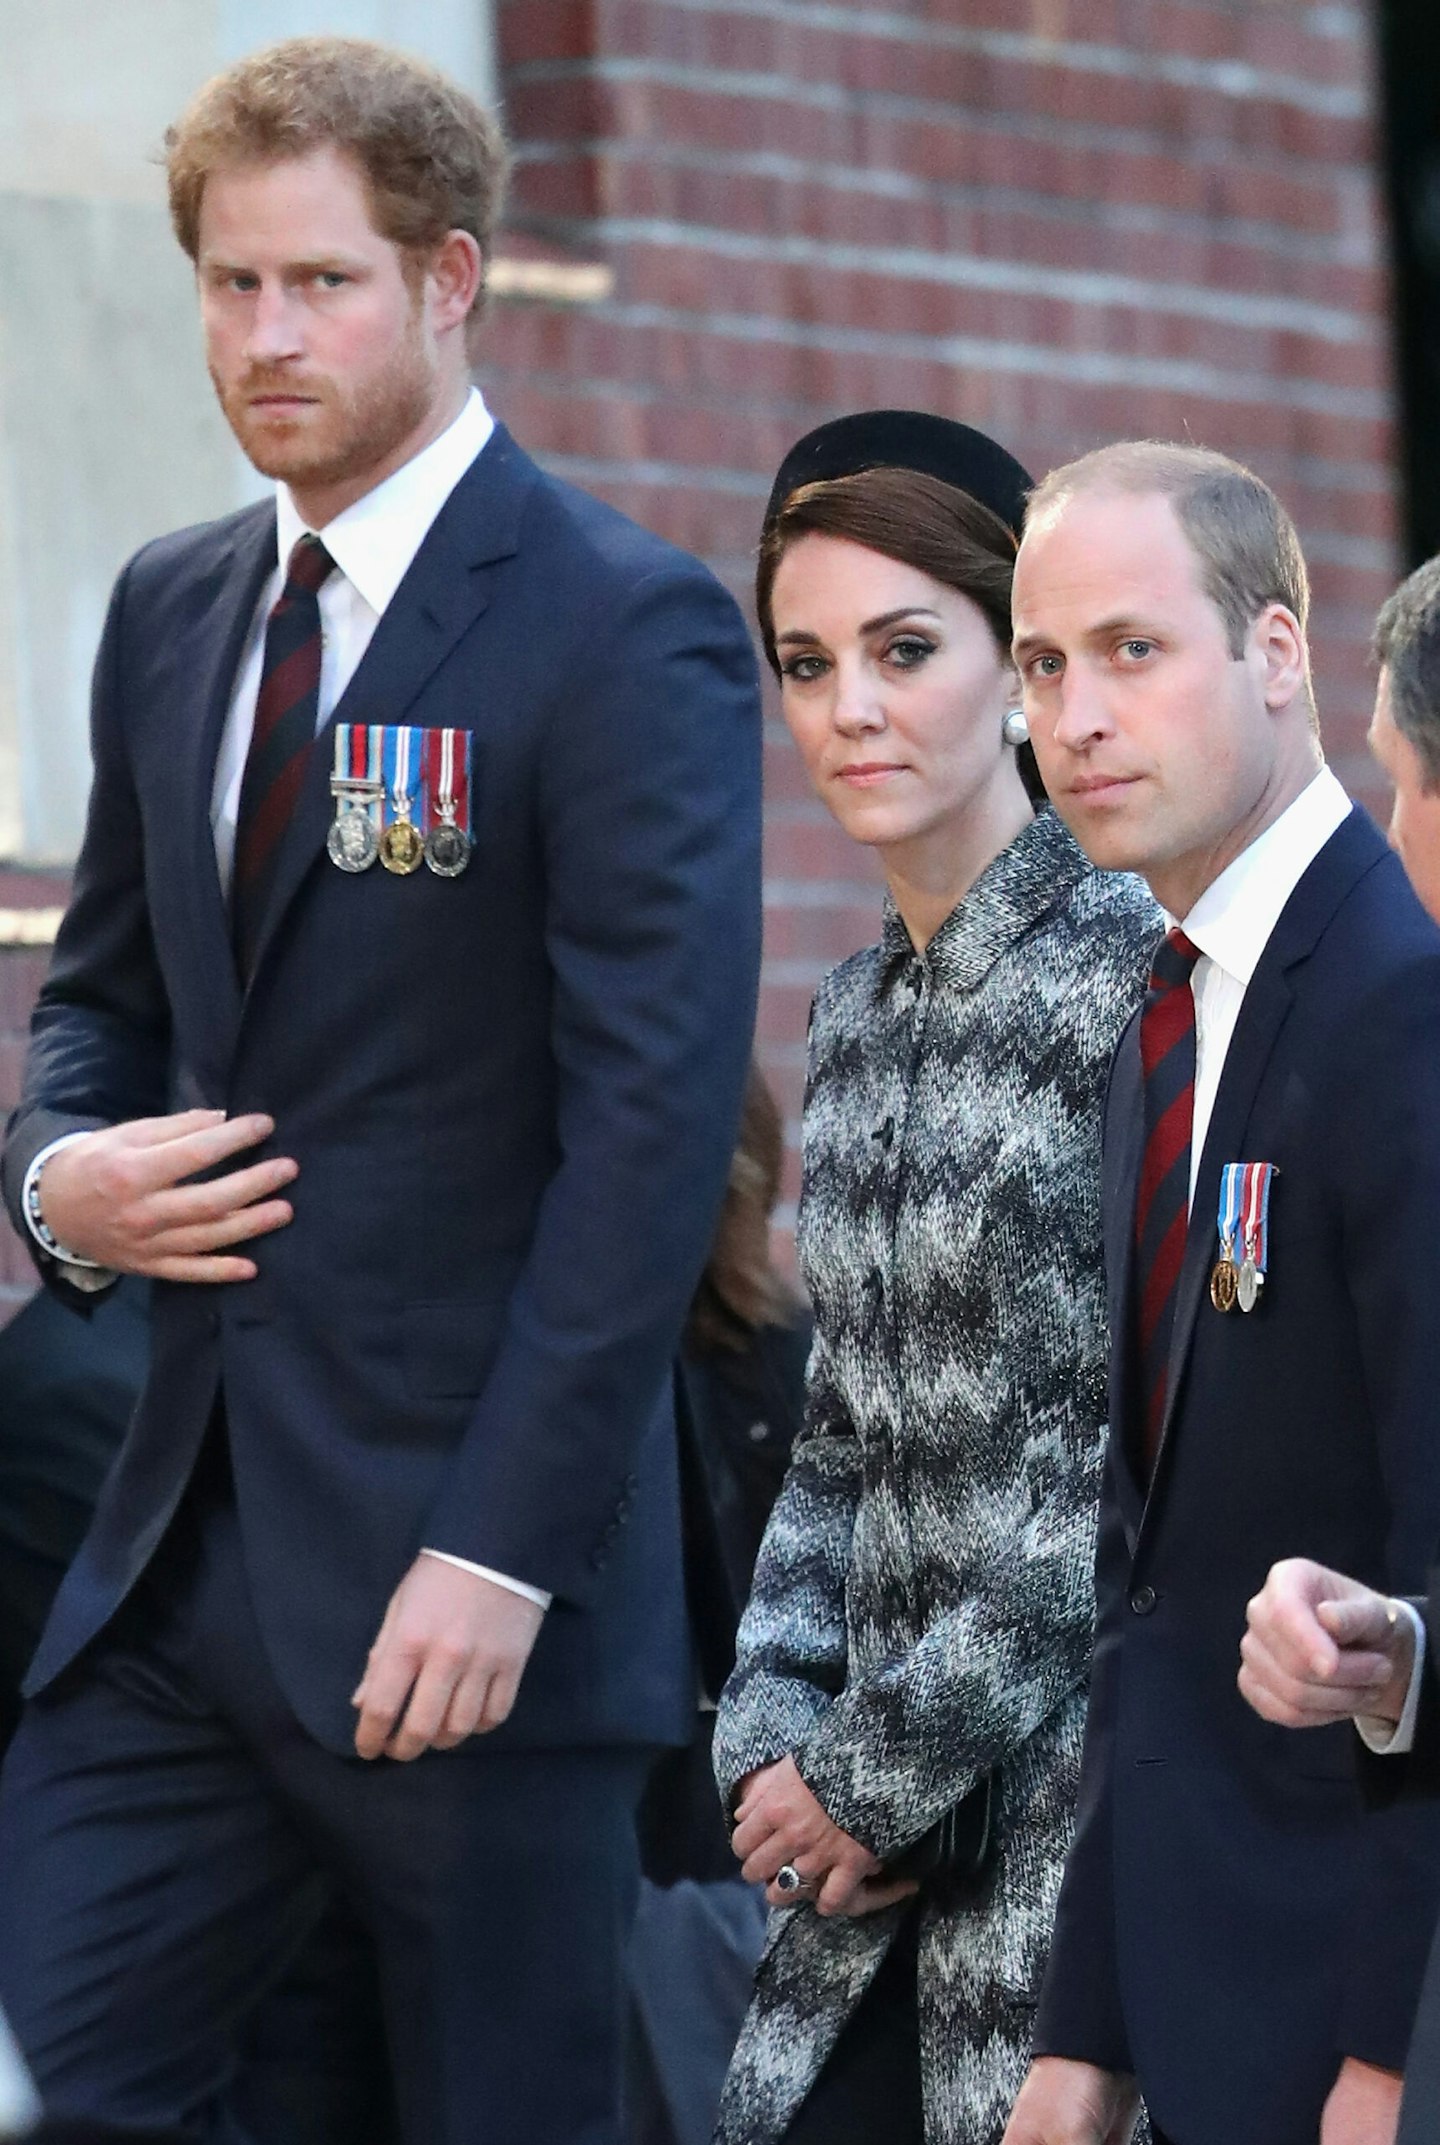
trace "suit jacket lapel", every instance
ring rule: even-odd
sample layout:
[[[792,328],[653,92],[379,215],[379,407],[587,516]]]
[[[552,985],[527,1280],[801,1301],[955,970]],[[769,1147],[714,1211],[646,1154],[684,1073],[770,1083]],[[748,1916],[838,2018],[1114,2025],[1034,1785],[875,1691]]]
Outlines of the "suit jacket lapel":
[[[1160,1480],[1195,1328],[1217,1246],[1217,1210],[1221,1169],[1227,1161],[1270,1159],[1244,1153],[1247,1130],[1255,1100],[1294,997],[1292,974],[1309,956],[1340,905],[1360,877],[1386,852],[1380,836],[1364,813],[1354,809],[1304,872],[1272,933],[1246,991],[1224,1066],[1201,1157],[1178,1290],[1168,1372],[1166,1410],[1152,1488]]]
[[[208,997],[227,1061],[231,1054],[241,1005],[225,899],[216,862],[210,810],[216,763],[239,664],[264,583],[276,565],[275,509],[265,504],[235,523],[229,542],[218,548],[213,570],[197,588],[191,624],[178,651],[178,674],[194,680],[193,696],[186,699],[195,714],[179,728],[176,751],[190,855],[186,902],[195,943],[196,973]]]
[[[322,852],[334,808],[329,786],[334,722],[399,724],[457,643],[489,606],[491,577],[483,570],[518,551],[522,505],[540,472],[499,425],[493,436],[446,502],[378,626],[361,664],[316,742],[293,816],[282,842],[273,890],[256,948],[254,974],[259,973],[285,913]]]

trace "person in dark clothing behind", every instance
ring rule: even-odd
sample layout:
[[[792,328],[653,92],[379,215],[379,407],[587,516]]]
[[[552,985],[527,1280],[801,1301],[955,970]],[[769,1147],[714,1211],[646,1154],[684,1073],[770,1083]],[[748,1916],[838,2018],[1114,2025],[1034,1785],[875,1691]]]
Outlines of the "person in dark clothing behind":
[[[48,1291],[40,1291],[0,1333],[0,1758],[8,1745],[21,1711],[20,1687],[61,1579],[79,1545],[137,1399],[149,1357],[149,1283],[129,1276],[95,1298],[90,1317],[81,1320]],[[235,2077],[215,2118],[214,2145],[393,2145],[395,2124],[373,1961],[358,1929],[337,1902],[237,2045]]]
[[[712,1251],[692,1304],[676,1372],[689,1606],[699,1654],[702,1696],[695,1738],[687,1749],[665,1754],[652,1775],[639,1818],[643,1882],[632,1952],[629,2145],[709,2145],[728,2060],[746,2007],[766,1921],[763,1895],[738,1875],[713,1777],[710,1754],[715,1702],[734,1662],[736,1628],[748,1595],[756,1554],[800,1424],[812,1321],[772,1260],[770,1230],[781,1179],[784,1139],[780,1109],[758,1066],[752,1063],[739,1137]]]

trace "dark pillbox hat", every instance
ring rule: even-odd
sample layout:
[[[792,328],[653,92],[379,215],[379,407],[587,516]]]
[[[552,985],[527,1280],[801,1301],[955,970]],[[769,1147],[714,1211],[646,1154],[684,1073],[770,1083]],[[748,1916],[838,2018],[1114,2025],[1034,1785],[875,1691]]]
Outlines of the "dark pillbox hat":
[[[985,435],[963,423],[921,411],[881,410],[853,413],[826,424],[805,435],[784,457],[765,512],[765,527],[772,523],[791,494],[803,486],[883,467],[915,470],[954,486],[984,505],[1012,530],[1018,540],[1022,532],[1026,498],[1033,484],[1027,472],[1007,451]]]

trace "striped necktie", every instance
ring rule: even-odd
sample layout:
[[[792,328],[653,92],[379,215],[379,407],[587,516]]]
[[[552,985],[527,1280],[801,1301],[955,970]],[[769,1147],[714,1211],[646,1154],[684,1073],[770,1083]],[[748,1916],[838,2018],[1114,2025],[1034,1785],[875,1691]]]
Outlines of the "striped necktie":
[[[1135,1217],[1139,1291],[1139,1350],[1143,1397],[1143,1456],[1146,1480],[1152,1475],[1159,1447],[1167,1397],[1167,1375],[1176,1299],[1188,1225],[1195,1070],[1195,1003],[1190,979],[1200,951],[1176,928],[1157,947],[1141,1020],[1140,1045],[1143,1075],[1144,1149]]]
[[[322,639],[318,592],[335,565],[320,539],[308,533],[299,539],[290,555],[285,584],[268,620],[254,724],[243,775],[236,828],[231,922],[241,979],[248,982],[281,844],[296,803],[317,728]]]

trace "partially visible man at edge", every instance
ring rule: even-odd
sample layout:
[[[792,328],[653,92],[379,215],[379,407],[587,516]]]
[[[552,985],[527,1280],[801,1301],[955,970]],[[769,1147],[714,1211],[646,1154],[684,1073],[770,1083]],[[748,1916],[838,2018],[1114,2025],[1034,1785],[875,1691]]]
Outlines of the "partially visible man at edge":
[[[695,1685],[683,1601],[670,1369],[727,1178],[752,1032],[759,940],[759,708],[754,658],[738,608],[702,566],[538,468],[489,414],[468,372],[505,155],[488,115],[434,70],[363,41],[316,37],[270,47],[207,84],[168,139],[172,219],[196,272],[208,364],[225,415],[275,499],[145,548],[119,578],[96,669],[90,818],[5,1153],[5,1196],[47,1282],[77,1303],[113,1270],[153,1276],[153,1361],[135,1421],[43,1635],[0,1793],[0,1993],[44,2098],[46,2145],[191,2138],[223,2079],[224,2043],[317,1911],[316,1868],[336,1876],[376,1946],[405,2145],[616,2145],[624,1941],[636,1891],[634,1807],[655,1747],[689,1737]]]
[[[1249,1608],[1239,1681],[1242,1694],[1265,1720],[1297,1729],[1353,1718],[1378,1762],[1367,1767],[1368,1786],[1382,1799],[1395,1791],[1440,1794],[1440,1688],[1435,1675],[1435,1645],[1440,1639],[1440,1600],[1433,1575],[1429,1600],[1398,1601],[1308,1558],[1288,1558],[1276,1564]],[[1440,557],[1419,567],[1382,607],[1373,640],[1378,675],[1370,747],[1394,792],[1389,836],[1423,904],[1440,922]],[[1408,2059],[1399,2135],[1406,2145],[1431,2145],[1440,2131],[1440,1956],[1433,1952]]]
[[[1095,861],[1141,872],[1175,924],[1158,953],[1144,1009],[1118,1050],[1107,1111],[1103,1189],[1112,1325],[1111,1434],[1097,1555],[1099,1619],[1078,1817],[1035,2034],[1036,2059],[1012,2116],[1007,2145],[1093,2145],[1126,2135],[1142,2092],[1158,2139],[1190,2145],[1372,2145],[1388,2137],[1440,1882],[1440,1824],[1414,1809],[1364,1810],[1352,1734],[1289,1739],[1257,1720],[1235,1690],[1234,1658],[1248,1600],[1277,1552],[1299,1544],[1386,1583],[1415,1585],[1440,1528],[1440,1443],[1433,1434],[1440,1326],[1427,1312],[1440,1272],[1440,941],[1393,857],[1323,764],[1307,669],[1308,580],[1293,526],[1268,487],[1224,456],[1140,442],[1103,450],[1051,475],[1033,499],[1015,578],[1015,644],[1032,738],[1049,794]]]

